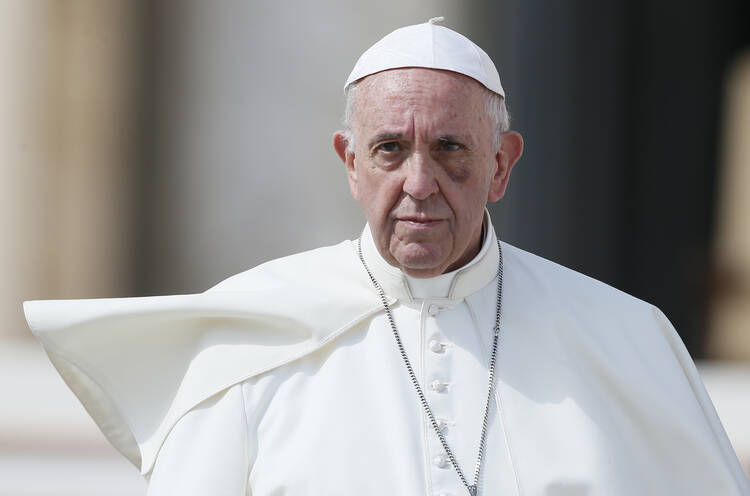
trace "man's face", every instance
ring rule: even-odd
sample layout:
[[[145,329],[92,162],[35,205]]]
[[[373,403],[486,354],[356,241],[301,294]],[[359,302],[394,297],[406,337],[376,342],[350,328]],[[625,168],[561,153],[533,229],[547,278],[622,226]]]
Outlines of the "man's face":
[[[386,71],[366,77],[356,89],[353,125],[356,148],[348,149],[342,132],[335,134],[334,145],[347,167],[351,193],[359,203],[371,228],[376,246],[387,262],[414,277],[430,277],[458,268],[472,259],[479,249],[484,208],[487,201],[495,201],[502,197],[510,170],[517,157],[509,159],[493,144],[494,127],[486,112],[483,86],[472,79],[452,72],[418,68],[406,68]]]

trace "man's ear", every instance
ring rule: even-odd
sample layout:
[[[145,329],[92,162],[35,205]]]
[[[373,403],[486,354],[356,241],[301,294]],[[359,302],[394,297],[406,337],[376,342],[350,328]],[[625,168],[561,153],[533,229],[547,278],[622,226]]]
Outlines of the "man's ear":
[[[351,132],[341,130],[335,132],[333,136],[333,146],[336,152],[346,167],[351,194],[355,200],[358,200],[358,193],[356,169],[354,163],[355,155],[353,150],[349,145],[349,143]]]
[[[495,202],[499,200],[504,196],[510,176],[511,170],[523,153],[523,138],[517,131],[507,131],[501,137],[501,143],[500,148],[495,157],[497,164],[497,168],[491,182],[488,197],[488,202]]]

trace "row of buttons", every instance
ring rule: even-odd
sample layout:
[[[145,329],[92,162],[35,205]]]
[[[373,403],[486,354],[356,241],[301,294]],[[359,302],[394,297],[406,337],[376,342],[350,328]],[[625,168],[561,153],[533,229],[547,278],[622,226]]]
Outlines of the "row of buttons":
[[[445,454],[441,454],[434,457],[432,461],[435,467],[442,469],[450,468],[451,465],[450,460]],[[446,346],[437,339],[433,339],[428,342],[428,347],[430,351],[437,354],[441,354],[445,352]],[[430,383],[430,390],[440,393],[444,392],[449,388],[449,383],[436,379]],[[426,311],[431,317],[436,317],[443,308],[436,304],[430,304]],[[448,426],[448,422],[443,419],[436,419],[437,426],[441,431],[445,431]],[[447,493],[441,493],[437,496],[452,496]]]

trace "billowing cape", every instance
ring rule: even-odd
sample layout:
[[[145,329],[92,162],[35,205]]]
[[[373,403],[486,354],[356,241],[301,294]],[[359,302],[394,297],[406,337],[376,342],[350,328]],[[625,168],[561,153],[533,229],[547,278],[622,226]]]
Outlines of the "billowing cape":
[[[55,367],[112,444],[145,474],[150,471],[163,441],[179,418],[204,400],[232,385],[294,360],[319,348],[382,307],[353,250],[352,242],[346,241],[338,245],[272,261],[234,277],[203,293],[195,294],[129,298],[27,301],[24,310],[30,328],[42,343]]]
[[[151,470],[164,440],[178,420],[201,402],[239,382],[291,362],[330,343],[334,338],[383,309],[356,255],[354,242],[347,242],[275,260],[235,276],[202,294],[114,299],[31,301],[23,304],[30,327],[43,344],[54,365],[113,445],[146,474]],[[519,428],[537,432],[566,422],[545,405],[570,396],[597,417],[608,418],[614,411],[628,429],[657,443],[670,443],[664,432],[688,437],[688,445],[704,450],[714,469],[725,471],[742,494],[750,493],[750,489],[692,361],[673,327],[658,309],[602,283],[503,243],[505,266],[503,327],[505,352],[496,377],[507,385],[506,417]]]

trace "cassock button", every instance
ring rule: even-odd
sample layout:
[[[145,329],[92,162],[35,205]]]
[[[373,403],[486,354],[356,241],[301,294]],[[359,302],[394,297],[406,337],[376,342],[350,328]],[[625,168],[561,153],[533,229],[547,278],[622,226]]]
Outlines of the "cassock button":
[[[434,317],[435,316],[439,314],[440,308],[437,304],[430,304],[428,308],[428,314]]]
[[[429,348],[432,352],[437,353],[442,353],[444,348],[442,344],[438,341],[434,339],[429,342]]]
[[[438,392],[444,392],[447,388],[447,384],[439,380],[435,379],[430,383],[430,387],[433,391]]]
[[[443,469],[447,467],[449,463],[449,461],[447,457],[443,455],[438,455],[434,457],[433,462],[436,467],[439,468]]]

